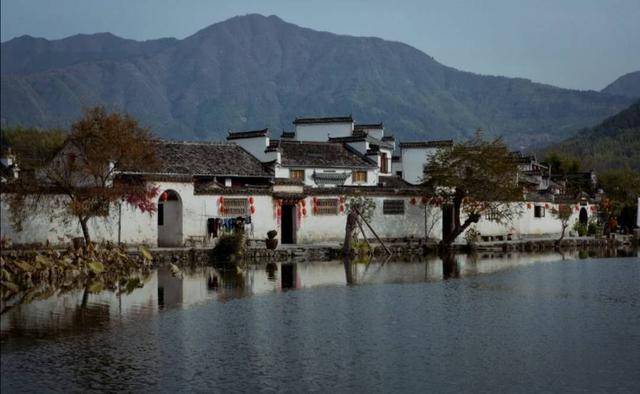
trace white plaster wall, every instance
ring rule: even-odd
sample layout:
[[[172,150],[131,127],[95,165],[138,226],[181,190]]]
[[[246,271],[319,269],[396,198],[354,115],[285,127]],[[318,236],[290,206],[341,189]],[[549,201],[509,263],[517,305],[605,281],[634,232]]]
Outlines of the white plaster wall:
[[[369,129],[365,129],[368,135],[379,140],[381,140],[384,135],[384,130],[379,128],[373,128]]]
[[[510,223],[502,225],[482,218],[474,227],[483,236],[492,236],[512,234],[519,238],[552,237],[559,236],[562,230],[561,222],[553,214],[551,209],[558,208],[558,204],[549,203],[523,203],[518,205],[521,211],[521,215]],[[572,204],[572,214],[565,235],[568,236],[574,225],[579,219],[579,213],[581,206],[577,208],[577,204]],[[545,216],[540,218],[534,217],[534,205],[546,205],[549,207],[545,209]],[[587,205],[586,207],[589,218],[593,217],[592,205]],[[465,243],[463,234],[456,241]],[[531,205],[531,209],[527,207],[527,204]]]
[[[269,146],[269,137],[263,136],[265,137],[245,138],[241,138],[237,139],[229,140],[229,142],[236,144],[240,146],[262,162],[265,162],[274,159],[272,154],[265,153],[266,148]]]
[[[420,238],[424,237],[424,208],[418,197],[415,206],[410,203],[412,197],[388,197],[373,197],[376,207],[369,223],[381,238],[392,238],[411,237]],[[346,223],[346,213],[335,215],[314,215],[312,211],[312,197],[306,198],[307,216],[302,218],[297,235],[298,243],[309,243],[333,241],[343,242]],[[384,199],[403,199],[405,203],[405,215],[383,215],[383,203]],[[432,232],[432,237],[441,238],[441,221],[437,220]],[[375,237],[365,225],[365,231],[370,239]],[[336,196],[322,196],[317,198],[340,198]],[[346,203],[350,197],[346,197]]]
[[[42,200],[39,205],[39,212],[23,221],[21,232],[16,231],[11,224],[11,217],[6,200],[7,195],[1,195],[0,200],[0,236],[8,238],[14,243],[48,243],[54,244],[68,243],[73,238],[83,236],[78,220],[65,214],[65,210],[56,208],[56,203],[52,200]],[[100,240],[117,241],[118,215],[117,207],[111,207],[108,217],[90,219],[88,225],[90,234],[94,240]],[[61,196],[53,196],[51,198],[62,199],[66,198]]]
[[[355,141],[353,142],[348,142],[347,145],[353,149],[364,155],[367,151],[369,148],[369,143],[366,141]]]
[[[395,175],[399,172],[403,172],[402,161],[392,161],[391,164],[392,174]],[[404,176],[403,174],[403,178],[404,180]]]
[[[352,121],[347,123],[338,123],[316,124],[296,124],[295,126],[296,140],[303,141],[311,141],[324,142],[328,141],[329,137],[333,138],[346,137],[351,136],[353,131],[353,125]]]
[[[416,184],[421,183],[424,176],[423,171],[424,166],[432,155],[436,153],[437,149],[435,148],[402,148],[401,157],[403,176],[404,180],[412,184]]]

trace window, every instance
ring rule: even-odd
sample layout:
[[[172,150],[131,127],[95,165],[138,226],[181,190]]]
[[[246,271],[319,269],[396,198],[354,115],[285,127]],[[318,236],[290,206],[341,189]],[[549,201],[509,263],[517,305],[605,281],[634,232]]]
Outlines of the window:
[[[405,209],[405,204],[404,200],[383,200],[383,215],[404,215]]]
[[[381,173],[387,173],[389,172],[388,165],[388,158],[387,153],[382,153],[381,156]]]
[[[323,198],[321,199],[317,199],[316,204],[316,215],[337,215],[339,208],[339,198]]]
[[[366,183],[367,181],[367,172],[365,171],[353,171],[352,176],[353,183]]]
[[[224,216],[229,216],[233,217],[242,216],[248,216],[248,198],[225,198],[224,201],[224,213],[223,211]]]
[[[298,170],[300,169],[293,170],[293,169],[289,171],[290,173],[290,179],[304,181],[305,177],[305,170]]]
[[[159,203],[157,208],[158,216],[158,223],[156,223],[160,226],[164,225],[164,205],[161,203]]]
[[[534,217],[538,218],[545,217],[545,207],[540,205],[536,205],[534,208]]]
[[[495,221],[499,219],[499,214],[498,210],[491,208],[485,214],[485,219]]]

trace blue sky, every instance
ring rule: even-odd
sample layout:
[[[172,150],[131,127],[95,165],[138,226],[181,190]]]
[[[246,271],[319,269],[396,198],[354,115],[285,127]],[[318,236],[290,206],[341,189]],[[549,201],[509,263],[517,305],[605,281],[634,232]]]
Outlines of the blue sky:
[[[1,0],[1,40],[5,41],[24,34],[52,39],[61,38],[78,33],[111,32],[124,38],[145,39],[164,37],[183,38],[213,23],[248,13],[274,14],[289,22],[314,29],[359,36],[374,36],[407,43],[427,53],[445,65],[482,74],[515,76],[569,88],[599,90],[622,74],[640,69],[640,0],[548,0],[426,1],[326,0],[322,1],[284,0],[207,0],[178,1],[174,0]]]

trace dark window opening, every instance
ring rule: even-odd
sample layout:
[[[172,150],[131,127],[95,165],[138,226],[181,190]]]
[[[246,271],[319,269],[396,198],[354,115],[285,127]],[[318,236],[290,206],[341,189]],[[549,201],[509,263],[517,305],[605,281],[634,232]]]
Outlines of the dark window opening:
[[[545,217],[545,210],[544,206],[536,205],[534,208],[534,217],[538,218]]]

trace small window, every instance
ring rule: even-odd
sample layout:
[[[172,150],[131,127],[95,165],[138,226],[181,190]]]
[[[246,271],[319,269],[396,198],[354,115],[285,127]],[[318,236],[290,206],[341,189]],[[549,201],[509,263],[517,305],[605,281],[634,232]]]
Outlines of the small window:
[[[387,153],[382,153],[381,156],[381,173],[387,173],[389,172],[388,165],[388,157]]]
[[[305,170],[301,170],[298,169],[294,170],[290,170],[290,179],[295,180],[304,181],[305,177]]]
[[[383,200],[383,215],[404,215],[405,209],[405,204],[404,200]]]
[[[248,198],[225,198],[224,201],[224,213],[223,211],[224,216],[236,217],[239,216],[248,216]]]
[[[534,217],[539,218],[545,217],[545,207],[540,205],[536,205],[534,208]]]
[[[164,205],[161,203],[159,203],[157,208],[158,216],[158,223],[156,223],[160,226],[164,225]]]
[[[339,208],[339,199],[335,198],[324,198],[316,200],[316,215],[337,215]]]
[[[489,209],[485,214],[485,219],[492,221],[497,221],[499,218],[499,214],[497,210],[495,209]]]
[[[367,181],[367,172],[365,171],[353,171],[352,177],[353,181],[353,183],[366,183]]]

